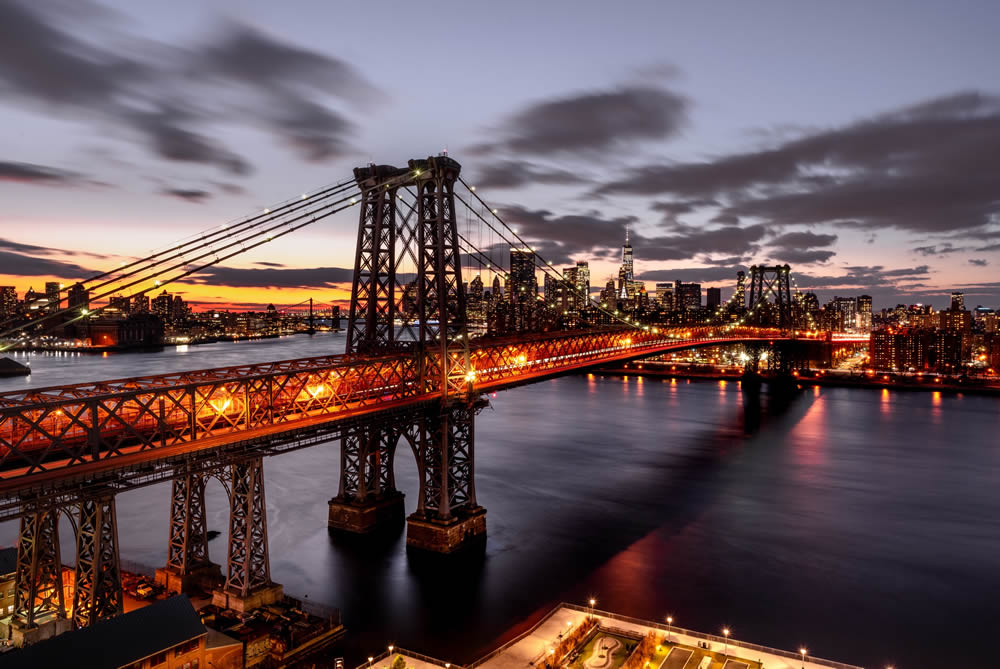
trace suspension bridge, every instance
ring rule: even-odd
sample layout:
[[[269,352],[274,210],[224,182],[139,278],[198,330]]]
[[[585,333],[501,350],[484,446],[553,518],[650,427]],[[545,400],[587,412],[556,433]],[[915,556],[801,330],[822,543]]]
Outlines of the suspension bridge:
[[[467,320],[466,273],[509,281],[512,269],[504,264],[511,249],[531,247],[460,175],[460,163],[445,155],[410,161],[405,168],[372,165],[355,169],[352,179],[309,193],[177,243],[74,285],[66,308],[50,316],[63,324],[92,315],[91,303],[122,292],[141,294],[171,284],[351,207],[359,207],[359,224],[345,354],[0,393],[0,520],[19,519],[13,628],[15,641],[25,643],[123,611],[115,497],[120,492],[164,481],[172,481],[167,562],[156,578],[177,591],[208,575],[221,577],[213,601],[236,610],[248,610],[282,596],[270,577],[262,458],[339,439],[341,465],[336,493],[329,502],[329,527],[360,534],[404,519],[404,500],[394,483],[393,464],[398,444],[407,443],[416,460],[420,484],[414,512],[406,519],[408,547],[448,553],[486,538],[485,510],[476,502],[474,418],[491,393],[597,366],[699,347],[740,344],[750,352],[750,372],[766,350],[779,371],[790,372],[800,350],[830,343],[811,330],[794,328],[788,266],[753,268],[749,303],[734,310],[727,305],[698,326],[664,327],[647,325],[583,295],[597,321],[584,328],[547,327],[541,331],[503,336],[476,335]],[[208,561],[204,484],[209,476],[222,479],[230,496],[230,528],[225,575]],[[76,577],[72,604],[64,601],[58,527],[61,513],[72,517],[77,537]],[[566,283],[551,264],[532,252],[533,271]],[[22,327],[0,324],[0,339],[16,337]]]

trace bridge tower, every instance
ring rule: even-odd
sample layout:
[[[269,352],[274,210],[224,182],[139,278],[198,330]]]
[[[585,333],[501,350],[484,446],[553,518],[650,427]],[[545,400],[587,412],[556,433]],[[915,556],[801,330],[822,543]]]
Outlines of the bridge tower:
[[[792,300],[790,288],[790,266],[786,264],[782,266],[751,266],[750,271],[751,283],[748,302],[747,324],[765,327],[778,327],[785,330],[791,330],[793,325],[792,318]]]
[[[352,293],[347,326],[347,354],[376,354],[407,351],[415,346],[411,316],[396,274],[397,261],[416,237],[408,219],[396,221],[398,188],[407,182],[409,170],[373,164],[353,170],[362,194]],[[368,533],[383,525],[401,523],[405,516],[404,495],[395,488],[393,461],[400,434],[398,427],[372,421],[346,428],[341,438],[341,472],[337,496],[329,501],[329,528],[354,533]]]
[[[431,408],[426,407],[395,423],[369,422],[347,429],[341,441],[341,477],[337,496],[330,500],[329,527],[360,534],[403,519],[403,495],[394,487],[393,462],[398,441],[405,435],[417,458],[421,481],[417,512],[408,521],[407,545],[445,552],[457,549],[469,538],[485,534],[485,511],[475,503],[473,476],[473,420],[479,405],[470,394],[470,369],[465,290],[462,279],[454,190],[461,166],[447,155],[409,161],[407,169],[372,165],[354,170],[362,195],[354,279],[348,324],[347,354],[410,353],[419,365],[421,390],[440,396]],[[416,206],[403,216],[398,216],[399,189],[415,190]],[[416,277],[407,291],[396,270],[407,259],[415,265]]]

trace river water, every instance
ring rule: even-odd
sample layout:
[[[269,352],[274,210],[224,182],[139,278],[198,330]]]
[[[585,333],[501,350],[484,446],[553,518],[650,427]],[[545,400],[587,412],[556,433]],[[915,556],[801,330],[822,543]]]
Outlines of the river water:
[[[291,593],[342,609],[351,637],[339,653],[351,663],[392,643],[463,664],[479,656],[514,626],[526,624],[561,600],[582,603],[594,595],[600,608],[655,620],[671,612],[677,625],[714,633],[728,624],[735,638],[792,650],[803,644],[815,655],[873,667],[993,666],[982,647],[994,634],[1000,608],[1000,450],[994,440],[1000,429],[998,398],[865,389],[809,388],[789,398],[744,394],[736,382],[577,375],[500,393],[476,420],[477,495],[489,512],[486,554],[444,562],[407,554],[403,531],[360,543],[331,536],[326,529],[327,501],[338,489],[339,445],[332,442],[264,461],[272,577]],[[344,337],[330,334],[103,356],[32,355],[32,377],[0,380],[0,390],[341,352]],[[165,562],[169,485],[165,483],[118,496],[121,557],[154,566]],[[214,480],[208,487],[208,522],[223,535],[209,543],[213,560],[224,564],[228,510],[223,488]],[[411,453],[401,445],[396,462],[397,481],[412,511],[418,486]],[[0,523],[0,544],[9,545],[16,537],[16,522]],[[72,561],[72,544],[63,531],[64,561]]]

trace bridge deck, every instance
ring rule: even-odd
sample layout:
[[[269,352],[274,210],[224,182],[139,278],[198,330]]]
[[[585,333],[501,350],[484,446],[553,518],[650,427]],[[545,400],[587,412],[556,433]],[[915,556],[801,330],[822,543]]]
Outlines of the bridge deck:
[[[414,355],[404,353],[392,356],[328,356],[28,390],[0,394],[0,495],[11,495],[35,485],[217,448],[236,442],[265,442],[273,436],[336,428],[336,423],[434,400],[441,394],[422,386],[418,363]],[[470,351],[474,379],[469,385],[472,394],[500,390],[598,365],[700,346],[787,339],[780,331],[745,328],[707,328],[664,331],[610,330],[550,334],[475,342]]]

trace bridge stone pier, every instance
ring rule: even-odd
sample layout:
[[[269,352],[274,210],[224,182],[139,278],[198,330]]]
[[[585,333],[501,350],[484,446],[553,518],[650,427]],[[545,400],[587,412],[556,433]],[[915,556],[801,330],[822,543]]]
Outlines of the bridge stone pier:
[[[381,527],[398,525],[404,521],[404,494],[395,488],[394,470],[393,466],[396,448],[401,435],[400,429],[395,425],[383,426],[372,424],[365,424],[348,428],[341,440],[341,471],[338,495],[329,501],[329,527],[336,530],[362,534],[371,532]]]
[[[416,511],[407,520],[407,547],[443,553],[449,553],[481,543],[486,537],[486,510],[477,504],[474,475],[474,417],[487,402],[480,400],[473,402],[458,401],[437,406],[427,412],[407,435],[417,460],[420,487]]]

